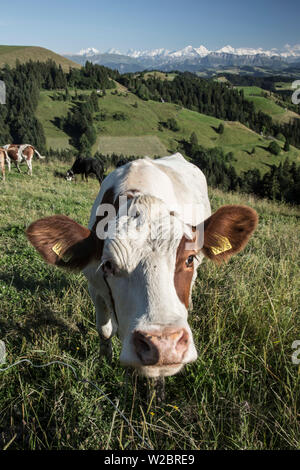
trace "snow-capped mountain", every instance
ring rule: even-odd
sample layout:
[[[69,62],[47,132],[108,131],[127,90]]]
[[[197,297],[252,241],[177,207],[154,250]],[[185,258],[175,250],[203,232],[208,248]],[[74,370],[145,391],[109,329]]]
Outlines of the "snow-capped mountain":
[[[197,48],[190,45],[182,49],[176,50],[170,50],[163,48],[156,49],[152,50],[135,50],[131,49],[127,51],[126,55],[133,58],[149,57],[153,58],[162,57],[178,58],[185,57],[198,57],[198,56],[202,57],[206,55],[210,52],[206,47],[202,45]]]
[[[90,57],[100,53],[96,48],[91,47],[86,49],[81,49],[78,53],[77,55],[81,56]]]
[[[256,49],[252,48],[233,48],[232,46],[228,45],[224,47],[216,51],[216,52],[221,53],[225,53],[239,55],[252,55],[263,54],[268,56],[279,55],[279,53],[274,50],[273,51],[265,50],[261,48]]]
[[[268,50],[261,48],[251,48],[247,47],[241,48],[235,48],[229,45],[227,45],[215,51],[208,50],[205,46],[201,45],[199,48],[195,47],[189,46],[183,49],[170,54],[170,55],[179,57],[182,56],[194,56],[196,52],[198,55],[203,57],[208,55],[213,52],[223,54],[221,53],[241,56],[252,55],[264,55],[268,57],[276,56],[281,57],[296,57],[300,56],[300,44],[292,46],[287,45],[281,50],[274,48]]]
[[[189,45],[181,49],[175,50],[170,50],[165,48],[161,48],[150,50],[137,50],[131,49],[124,53],[118,49],[113,48],[101,53],[98,49],[91,47],[80,50],[80,52],[74,55],[65,55],[70,59],[84,65],[86,60],[99,64],[118,69],[121,72],[134,72],[149,69],[158,68],[164,71],[175,70],[173,69],[191,71],[204,70],[208,68],[227,67],[233,66],[238,67],[244,66],[263,67],[279,70],[285,67],[290,63],[300,60],[300,43],[293,46],[287,44],[281,49],[274,48],[270,49],[243,47],[235,48],[229,45],[223,47],[214,51],[207,48],[203,45],[196,47]]]
[[[195,57],[199,56],[197,49],[190,45],[180,50],[176,51],[170,53],[169,56],[174,58],[191,57]],[[205,46],[201,46],[199,47],[203,47]]]
[[[300,55],[300,44],[297,44],[293,46],[287,44],[284,46],[285,52],[283,52],[280,54],[284,57],[299,57]]]
[[[210,51],[204,46],[202,45],[197,48],[195,48],[196,52],[201,56],[202,56],[202,57],[207,55],[212,51]]]
[[[122,55],[122,54],[119,50],[114,48],[111,48],[105,52],[108,54]],[[98,54],[100,54],[99,50],[97,53]]]
[[[296,52],[298,51],[300,56],[300,45],[296,45],[288,50],[280,50],[273,48],[270,50],[265,50],[262,48],[234,48],[229,45],[217,50],[216,53],[224,53],[238,55],[240,56],[245,55],[264,55],[268,57],[276,56],[281,57],[297,56]]]
[[[148,57],[153,57],[151,58],[158,57],[164,57],[169,55],[170,51],[164,48],[158,48],[160,49],[148,50],[137,50],[129,49],[125,55],[126,55],[133,58]]]
[[[208,49],[202,45],[196,47],[189,45],[182,49],[174,50],[169,50],[164,48],[160,48],[151,50],[138,50],[130,49],[125,53],[120,52],[118,49],[113,48],[106,51],[105,53],[123,55],[134,58],[147,57],[171,57],[175,58],[192,57],[205,57],[211,53],[228,54],[241,56],[246,55],[264,55],[268,57],[276,56],[281,57],[296,57],[300,56],[300,43],[293,46],[286,44],[281,50],[274,48],[268,50],[261,48],[235,48],[229,45],[223,47],[214,51]],[[90,57],[101,53],[95,48],[91,47],[86,49],[82,49],[77,55],[86,56]]]

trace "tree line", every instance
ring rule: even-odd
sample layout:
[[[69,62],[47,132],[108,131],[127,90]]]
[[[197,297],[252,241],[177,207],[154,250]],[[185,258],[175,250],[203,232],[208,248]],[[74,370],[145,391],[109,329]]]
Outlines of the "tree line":
[[[40,89],[59,90],[74,87],[81,89],[99,89],[103,92],[107,89],[116,87],[114,80],[119,77],[119,73],[108,68],[93,64],[87,61],[85,65],[79,69],[71,69],[67,73],[51,59],[46,62],[32,61],[22,64],[17,61],[14,68],[6,66],[0,70],[0,79],[6,84],[6,105],[0,105],[0,146],[10,142],[19,143],[30,143],[45,152],[46,140],[42,125],[35,116],[35,113],[38,103]],[[95,140],[89,109],[91,102],[81,106],[84,115],[83,121],[80,125],[79,110],[74,115],[70,126],[77,148],[83,148],[85,143],[89,143]],[[76,129],[80,129],[80,135],[75,136]],[[92,97],[93,103],[96,97]]]
[[[200,168],[206,176],[208,185],[219,188],[225,191],[237,191],[247,193],[251,193],[263,198],[294,204],[300,204],[300,166],[286,158],[284,162],[277,165],[271,165],[268,171],[263,175],[256,169],[245,171],[238,175],[235,169],[230,163],[234,158],[232,154],[225,154],[223,150],[218,148],[207,149],[199,145],[191,136],[190,141],[181,141],[180,143],[184,151],[194,164]]]
[[[226,73],[219,73],[216,77],[224,77],[234,86],[256,86],[268,91],[275,92],[277,87],[275,86],[277,82],[285,82],[287,83],[291,81],[290,77],[278,75],[266,76],[243,75],[225,72]]]
[[[31,143],[43,151],[46,143],[43,127],[34,115],[38,102],[40,85],[38,78],[33,73],[27,74],[27,67],[17,63],[16,68],[12,69],[5,67],[0,70],[0,80],[3,80],[6,86],[6,105],[0,105],[0,146],[12,142],[23,143]]]
[[[67,87],[64,96],[66,100],[72,100],[73,105],[68,112],[67,116],[65,117],[56,118],[56,125],[70,136],[69,143],[73,146],[80,152],[85,152],[85,154],[89,154],[93,145],[96,141],[97,134],[94,125],[94,113],[99,111],[98,96],[94,90],[89,96],[88,94],[70,97]]]

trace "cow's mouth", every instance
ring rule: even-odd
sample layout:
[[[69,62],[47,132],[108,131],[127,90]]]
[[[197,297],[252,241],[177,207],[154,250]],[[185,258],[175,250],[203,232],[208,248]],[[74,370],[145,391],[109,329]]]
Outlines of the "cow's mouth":
[[[186,364],[180,363],[171,363],[173,364],[168,364],[161,366],[156,365],[142,366],[136,367],[137,372],[141,375],[151,378],[170,376],[174,375],[180,371],[183,367]]]

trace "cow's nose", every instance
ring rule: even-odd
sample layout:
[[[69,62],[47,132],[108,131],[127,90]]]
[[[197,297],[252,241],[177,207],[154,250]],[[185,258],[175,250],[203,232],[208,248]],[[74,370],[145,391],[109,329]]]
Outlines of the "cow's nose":
[[[168,327],[160,331],[151,332],[147,331],[135,331],[133,334],[133,343],[137,355],[143,365],[165,365],[178,364],[182,362],[184,355],[188,348],[189,338],[188,332],[183,328],[172,328]]]

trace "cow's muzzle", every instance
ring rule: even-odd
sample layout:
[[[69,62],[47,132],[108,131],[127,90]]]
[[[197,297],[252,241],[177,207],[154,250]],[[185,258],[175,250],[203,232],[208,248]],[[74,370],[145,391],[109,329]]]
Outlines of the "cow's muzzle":
[[[145,366],[172,367],[182,365],[184,361],[184,357],[189,347],[189,333],[183,328],[167,327],[160,331],[135,331],[133,334],[133,345],[141,366]]]

